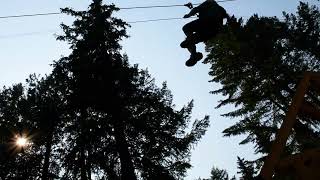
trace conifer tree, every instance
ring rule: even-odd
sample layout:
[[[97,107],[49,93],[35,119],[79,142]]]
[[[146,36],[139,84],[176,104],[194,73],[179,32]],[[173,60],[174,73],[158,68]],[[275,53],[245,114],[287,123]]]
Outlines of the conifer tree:
[[[126,31],[127,24],[119,19],[112,17],[112,13],[119,9],[112,5],[103,5],[101,0],[94,0],[87,11],[75,11],[69,8],[62,9],[62,12],[73,15],[76,19],[72,26],[62,25],[65,35],[59,36],[58,39],[69,42],[72,53],[56,62],[53,74],[63,80],[68,101],[68,110],[70,110],[65,117],[70,117],[67,140],[68,148],[65,152],[64,157],[65,177],[71,176],[89,180],[94,171],[111,179],[136,179],[140,177],[144,179],[175,179],[183,177],[190,166],[189,161],[191,147],[200,139],[208,125],[208,117],[194,122],[192,129],[188,134],[185,130],[188,126],[192,107],[192,102],[179,111],[174,110],[172,102],[172,96],[165,83],[161,89],[155,85],[154,81],[146,71],[139,70],[137,66],[130,66],[127,56],[120,54],[121,46],[118,41],[127,36]]]
[[[213,167],[211,171],[211,175],[210,178],[206,179],[202,179],[200,178],[197,180],[236,180],[236,177],[234,176],[231,178],[229,178],[229,175],[225,169],[220,169],[216,167]]]
[[[319,9],[315,6],[310,6],[305,3],[300,3],[297,14],[290,14],[284,13],[284,20],[282,21],[275,17],[261,17],[254,15],[245,23],[240,19],[232,17],[226,26],[225,30],[218,37],[207,44],[207,48],[209,54],[205,62],[211,65],[210,75],[213,77],[212,82],[218,82],[222,84],[222,88],[212,91],[213,94],[221,94],[226,96],[216,108],[226,105],[234,105],[237,109],[222,115],[231,118],[240,118],[240,120],[232,126],[224,130],[224,136],[244,135],[248,136],[239,144],[254,143],[256,152],[265,155],[270,152],[271,145],[277,131],[284,118],[296,90],[297,85],[302,77],[305,71],[319,72],[320,58],[320,16]],[[299,115],[297,122],[288,141],[284,155],[302,151],[307,148],[319,147],[319,121],[315,120],[303,115]],[[319,106],[319,100],[312,88],[307,94],[306,98],[312,103]],[[257,161],[258,168],[261,166],[263,158]]]

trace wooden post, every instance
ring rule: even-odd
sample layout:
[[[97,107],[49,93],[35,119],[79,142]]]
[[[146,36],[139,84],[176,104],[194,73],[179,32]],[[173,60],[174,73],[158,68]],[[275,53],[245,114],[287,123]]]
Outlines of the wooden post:
[[[307,72],[308,73],[305,73],[304,77],[300,82],[297,89],[286,116],[277,134],[274,142],[273,143],[270,154],[268,155],[266,160],[261,170],[260,175],[264,180],[271,180],[273,175],[274,170],[286,145],[287,140],[296,121],[296,117],[302,104],[304,101],[304,97],[308,88],[310,81],[310,76],[311,74]]]

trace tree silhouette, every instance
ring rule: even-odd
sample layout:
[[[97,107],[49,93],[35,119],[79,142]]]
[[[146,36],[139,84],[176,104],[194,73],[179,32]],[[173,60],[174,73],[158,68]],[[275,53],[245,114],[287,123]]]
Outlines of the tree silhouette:
[[[137,66],[129,66],[127,57],[120,54],[121,47],[118,41],[127,36],[125,31],[127,24],[119,19],[112,17],[112,12],[118,10],[114,5],[102,5],[102,1],[94,1],[90,6],[88,11],[77,12],[67,8],[61,11],[77,17],[72,26],[61,25],[65,32],[65,36],[59,36],[58,39],[67,41],[71,44],[72,53],[58,61],[55,66],[57,76],[64,76],[65,82],[70,93],[68,96],[70,104],[71,114],[68,116],[75,116],[76,121],[72,122],[71,130],[76,138],[72,138],[68,144],[74,144],[74,147],[70,146],[66,156],[67,169],[74,174],[80,171],[81,179],[88,179],[94,169],[106,173],[109,178],[122,179],[135,179],[139,176],[145,179],[175,179],[184,176],[186,169],[190,167],[188,161],[191,145],[197,142],[204,133],[208,123],[208,117],[194,123],[190,133],[186,133],[184,129],[187,128],[191,113],[192,103],[177,112],[172,103],[172,96],[165,84],[159,89],[146,71],[139,71]],[[101,161],[108,158],[108,161]],[[75,157],[78,161],[74,161]]]
[[[18,146],[15,141],[16,137],[18,137],[24,134],[28,134],[35,131],[36,126],[37,122],[33,121],[30,117],[30,105],[27,100],[23,86],[20,83],[9,88],[5,88],[1,91],[0,96],[0,100],[1,106],[0,111],[1,117],[1,134],[5,148],[4,149],[4,156],[0,164],[1,168],[0,177],[3,179],[33,179],[41,174],[41,156],[42,152],[39,146],[34,146],[27,150],[25,150]],[[24,155],[20,154],[24,151]]]
[[[217,108],[230,104],[236,106],[237,110],[224,114],[225,117],[236,118],[241,118],[236,124],[224,130],[224,135],[228,136],[244,134],[248,136],[239,144],[254,143],[256,152],[264,154],[269,153],[271,144],[274,139],[276,131],[283,120],[293,96],[297,85],[302,76],[305,71],[312,71],[319,72],[320,58],[320,35],[320,27],[319,23],[320,17],[319,8],[301,2],[296,15],[283,13],[286,20],[282,21],[274,17],[260,17],[254,14],[245,24],[241,19],[231,18],[224,31],[219,37],[207,44],[207,49],[210,53],[205,62],[211,65],[211,70],[209,74],[213,77],[212,81],[222,83],[222,88],[211,92],[214,94],[221,94],[227,97],[221,101]],[[319,147],[319,122],[300,114],[292,135],[289,139],[285,154],[289,154],[293,152],[299,152],[307,148],[315,147]],[[319,101],[314,91],[310,90],[307,95],[307,99],[312,103],[319,105]],[[258,168],[261,166],[262,158],[257,161]]]
[[[208,124],[208,117],[194,122],[193,127],[189,133],[184,132],[189,122],[192,107],[192,103],[178,111],[174,110],[171,94],[164,83],[162,89],[155,86],[154,81],[146,71],[139,70],[137,66],[130,66],[127,56],[119,54],[121,48],[119,41],[126,36],[126,30],[127,24],[119,19],[112,17],[112,12],[118,10],[114,5],[102,5],[102,0],[92,2],[88,11],[77,12],[67,8],[61,10],[76,17],[72,26],[61,24],[66,34],[57,39],[69,42],[72,53],[56,62],[53,74],[64,81],[70,112],[65,116],[72,117],[69,123],[67,140],[68,144],[68,150],[64,152],[64,165],[67,170],[64,177],[73,176],[88,180],[93,172],[98,172],[111,179],[136,179],[140,177],[144,179],[176,179],[184,176],[189,164],[190,149],[203,135]]]
[[[211,171],[211,175],[210,178],[206,179],[202,179],[200,178],[197,180],[227,180],[231,179],[229,180],[234,180],[236,179],[234,175],[232,178],[229,178],[229,175],[226,170],[217,168],[218,167],[213,167]]]
[[[254,176],[256,172],[255,173],[255,169],[254,166],[252,162],[245,161],[244,159],[238,157],[237,161],[239,172],[237,173],[241,174],[241,175],[240,179],[247,180],[255,180]]]
[[[64,91],[59,90],[56,85],[58,79],[52,76],[48,76],[44,78],[39,79],[33,74],[27,81],[28,88],[27,91],[27,102],[30,107],[29,111],[30,113],[30,119],[37,123],[35,129],[36,127],[36,132],[31,136],[32,138],[33,145],[44,146],[42,169],[41,175],[41,179],[47,179],[52,176],[58,176],[59,172],[59,166],[56,162],[57,158],[53,156],[54,151],[52,150],[58,147],[58,143],[62,140],[62,131],[64,121],[63,120],[63,114],[65,106],[65,101],[66,99],[63,94]]]
[[[211,171],[211,175],[210,180],[228,180],[229,178],[228,174],[227,174],[226,170],[221,170],[217,168],[213,167]]]

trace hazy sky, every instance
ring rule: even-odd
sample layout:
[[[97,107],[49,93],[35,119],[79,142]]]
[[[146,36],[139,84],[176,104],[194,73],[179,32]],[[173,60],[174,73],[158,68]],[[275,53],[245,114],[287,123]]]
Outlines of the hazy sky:
[[[159,84],[166,80],[174,96],[174,101],[178,108],[194,98],[195,106],[193,113],[193,118],[201,118],[209,114],[211,118],[211,126],[202,140],[193,150],[192,161],[193,168],[189,170],[187,180],[193,180],[199,177],[209,177],[210,171],[213,165],[226,169],[232,175],[237,173],[236,157],[239,156],[250,160],[255,158],[252,146],[237,145],[242,138],[223,138],[221,132],[237,120],[219,116],[233,109],[233,107],[226,107],[219,109],[214,108],[222,96],[209,94],[209,91],[217,89],[219,84],[209,83],[209,66],[199,63],[191,69],[183,65],[190,55],[186,50],[179,47],[180,42],[185,38],[181,28],[188,20],[165,21],[134,24],[128,31],[130,38],[122,42],[124,51],[129,55],[130,63],[139,63],[141,68],[147,68]],[[8,19],[0,19],[0,86],[9,86],[14,83],[24,82],[30,73],[35,73],[43,75],[51,71],[50,63],[58,59],[63,55],[67,55],[69,51],[66,43],[55,41],[54,33],[61,33],[59,26],[60,22],[72,23],[72,18],[62,15],[51,15],[53,16],[31,17]],[[26,1],[16,0],[2,0],[0,5],[0,16],[54,12],[58,12],[59,8],[68,6],[78,10],[84,10],[90,2],[89,0],[30,0]],[[255,13],[266,16],[281,16],[283,11],[294,13],[299,2],[295,0],[235,0],[237,1],[219,3],[231,14],[247,18]],[[184,7],[170,8],[127,10],[121,10],[116,15],[127,21],[131,21],[162,18],[181,17],[189,11]],[[112,2],[121,7],[157,5],[184,4],[188,2],[187,0],[126,0],[118,1],[114,0],[105,2]],[[319,1],[309,0],[311,4],[320,5]],[[202,0],[197,0],[192,3],[200,3]]]

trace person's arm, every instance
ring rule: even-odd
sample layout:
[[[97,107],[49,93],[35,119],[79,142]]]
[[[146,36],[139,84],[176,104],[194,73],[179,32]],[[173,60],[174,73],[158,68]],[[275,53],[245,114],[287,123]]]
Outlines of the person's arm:
[[[197,15],[195,14],[199,12],[199,7],[196,7],[192,9],[189,13],[184,16],[184,18],[188,18],[192,16]]]
[[[188,18],[197,14],[203,6],[206,6],[206,2],[203,3],[196,7],[192,8],[190,12],[184,16],[184,18]]]
[[[184,15],[188,17],[186,18],[196,15],[199,11],[199,7],[194,7],[196,8],[192,8],[191,10],[188,14]]]

